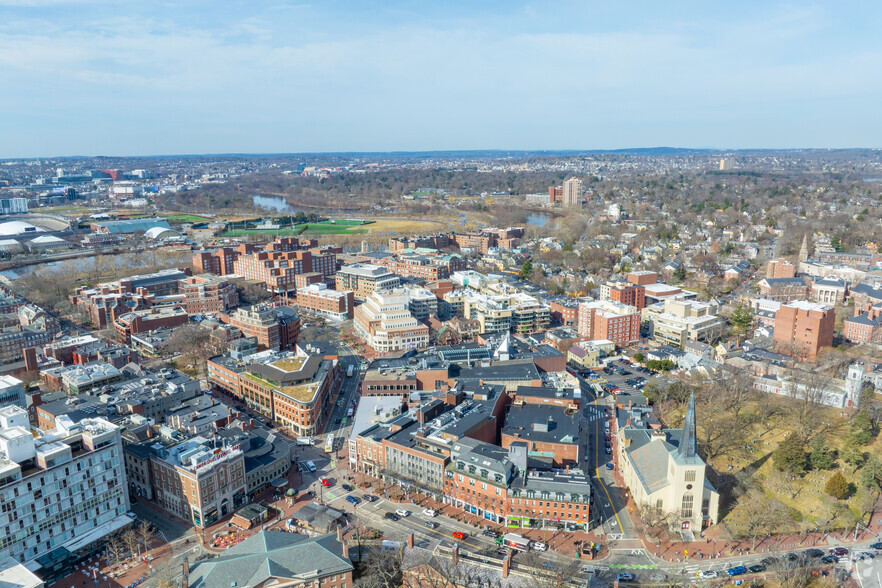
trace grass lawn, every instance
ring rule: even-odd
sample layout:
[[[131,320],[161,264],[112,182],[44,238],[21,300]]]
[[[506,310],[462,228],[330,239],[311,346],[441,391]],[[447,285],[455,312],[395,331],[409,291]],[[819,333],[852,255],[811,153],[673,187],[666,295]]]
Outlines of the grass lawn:
[[[399,220],[391,219],[380,219],[371,224],[369,229],[370,233],[387,232],[416,233],[421,232],[429,233],[450,229],[447,223],[429,220],[424,221],[404,219]]]
[[[190,223],[210,222],[212,219],[208,217],[187,214],[177,215],[165,217],[169,222]]]
[[[303,228],[296,228],[298,229],[260,230],[243,230],[239,229],[235,230],[227,231],[220,235],[224,237],[245,237],[251,235],[258,234],[287,236],[297,236],[303,233]]]

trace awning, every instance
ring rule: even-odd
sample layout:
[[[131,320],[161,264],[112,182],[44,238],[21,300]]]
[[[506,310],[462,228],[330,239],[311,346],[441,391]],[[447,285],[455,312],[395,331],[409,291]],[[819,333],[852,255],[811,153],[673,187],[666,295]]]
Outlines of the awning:
[[[69,551],[74,552],[96,541],[133,522],[135,519],[125,514],[123,514],[100,526],[93,529],[81,536],[64,545]]]
[[[280,488],[285,486],[289,483],[288,479],[284,478],[278,478],[274,480],[270,483],[275,487]]]

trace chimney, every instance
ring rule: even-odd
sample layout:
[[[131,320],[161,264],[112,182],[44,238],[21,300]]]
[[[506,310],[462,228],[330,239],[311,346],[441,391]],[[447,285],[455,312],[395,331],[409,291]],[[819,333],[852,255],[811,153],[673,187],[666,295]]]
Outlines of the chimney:
[[[502,577],[506,579],[509,575],[510,560],[510,556],[506,555],[503,559],[502,566]]]
[[[338,524],[337,527],[337,540],[342,543],[344,542],[343,535],[343,531],[342,526]]]
[[[451,553],[452,555],[452,566],[455,567],[458,565],[459,554],[459,550],[458,543],[454,545],[454,546]]]
[[[407,537],[407,544],[408,548],[413,549],[414,545],[414,535],[413,533],[409,533]]]
[[[188,588],[189,564],[189,560],[186,555],[183,559],[182,565],[183,569],[183,573],[181,583],[182,588]]]
[[[633,400],[629,399],[628,410],[630,411],[632,408],[632,401]]]
[[[29,372],[38,370],[39,368],[36,355],[36,348],[32,347],[24,350],[25,369]]]

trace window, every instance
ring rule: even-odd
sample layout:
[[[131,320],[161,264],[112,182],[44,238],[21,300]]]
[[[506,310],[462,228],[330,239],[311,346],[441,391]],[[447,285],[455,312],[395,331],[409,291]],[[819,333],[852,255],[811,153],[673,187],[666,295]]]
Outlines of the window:
[[[681,513],[681,518],[692,518],[693,514],[693,495],[688,492],[683,495]]]
[[[696,471],[694,470],[687,470],[685,473],[685,481],[688,482],[694,482],[696,479]]]

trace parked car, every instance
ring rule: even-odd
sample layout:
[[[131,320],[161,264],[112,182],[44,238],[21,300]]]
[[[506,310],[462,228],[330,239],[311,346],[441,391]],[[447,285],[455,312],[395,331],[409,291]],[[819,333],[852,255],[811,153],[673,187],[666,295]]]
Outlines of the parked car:
[[[718,572],[711,570],[707,570],[709,571],[703,571],[699,573],[699,578],[704,579],[715,579],[719,576]]]
[[[819,558],[824,556],[823,550],[811,548],[813,549],[808,549],[804,551],[804,555],[808,558],[808,557],[813,558]]]
[[[351,495],[346,497],[346,501],[347,501],[353,504],[357,504],[361,501],[356,497]]]
[[[427,528],[434,529],[438,528],[440,526],[439,523],[432,521],[425,521],[424,524]]]
[[[635,578],[634,577],[633,575],[629,573],[623,572],[624,573],[619,573],[617,576],[617,580],[620,581],[631,581]]]
[[[364,495],[363,498],[365,500],[368,502],[373,502],[377,500],[377,497],[372,495]]]
[[[862,552],[855,555],[856,559],[863,561],[869,559],[873,559],[875,558],[875,554],[871,552]]]
[[[730,577],[735,576],[746,574],[747,570],[744,566],[735,566],[728,569],[727,572]]]
[[[333,484],[330,480],[325,478],[326,479],[321,479],[321,485],[324,487],[331,487]]]
[[[580,573],[583,574],[596,574],[597,572],[596,568],[594,568],[590,566],[582,566],[580,569]]]
[[[491,538],[495,539],[498,537],[498,533],[495,531],[490,529],[486,529],[488,530],[483,531],[483,535]]]
[[[395,513],[400,516],[402,517],[406,517],[410,515],[412,513],[411,512],[405,509],[396,509]]]
[[[610,447],[606,447],[605,449],[605,453],[607,454],[611,454],[611,450]]]
[[[457,539],[462,540],[466,538],[466,534],[463,532],[459,531],[455,531],[451,533],[453,537]]]
[[[354,490],[354,487],[348,484],[342,484],[342,486],[341,487],[346,491],[350,492]]]
[[[606,465],[606,469],[609,470],[614,470],[614,466],[611,462],[607,462]]]
[[[384,513],[384,517],[388,519],[393,521],[397,521],[401,519],[400,518],[396,513],[390,512]]]
[[[437,512],[435,510],[431,509],[426,509],[422,511],[422,515],[429,517],[433,517],[437,516]]]
[[[825,564],[830,564],[830,565],[838,563],[839,559],[837,556],[833,555],[828,555],[821,558],[821,562]]]
[[[766,570],[765,566],[764,566],[760,564],[756,564],[748,567],[748,571],[751,573],[760,573]]]
[[[882,542],[878,542],[871,544],[869,547],[875,550],[882,550]]]
[[[848,548],[841,547],[835,547],[830,549],[829,552],[832,555],[839,557],[846,556],[849,552]]]

